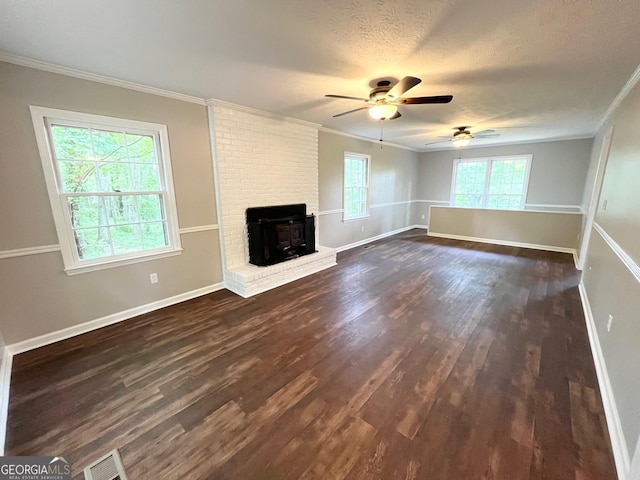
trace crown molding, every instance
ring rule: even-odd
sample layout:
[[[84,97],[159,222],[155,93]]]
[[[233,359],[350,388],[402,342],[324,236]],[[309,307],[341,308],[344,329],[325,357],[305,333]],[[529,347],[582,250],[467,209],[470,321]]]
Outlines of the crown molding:
[[[606,122],[613,113],[620,105],[626,97],[635,86],[640,79],[640,65],[639,65],[615,98],[605,113],[599,125],[598,130],[599,130],[604,126]]]
[[[120,79],[108,76],[62,66],[0,51],[0,61],[48,72],[86,80],[173,99],[201,105],[214,105],[228,108],[268,118],[277,119],[312,127],[322,131],[371,142],[378,144],[379,140],[330,129],[319,124],[277,114],[212,98],[206,99]],[[598,127],[600,129],[640,79],[640,67],[639,65],[606,111]],[[564,137],[535,141],[524,141],[510,142],[470,148],[484,148],[494,146],[511,145],[592,138],[596,135]],[[384,141],[385,145],[420,153],[454,150],[455,147],[432,149],[418,149],[390,142]]]
[[[267,118],[290,122],[317,129],[321,128],[320,124],[315,123],[266,111],[221,100],[213,98],[205,99],[205,104],[208,106],[216,106],[226,108]]]
[[[356,139],[371,142],[379,145],[381,142],[384,146],[391,146],[397,148],[408,150],[414,152],[418,153],[422,152],[407,146],[390,142],[383,140],[382,143],[379,139],[374,139],[344,132],[336,130],[321,126],[319,129],[319,131],[343,136]]]
[[[467,146],[459,148],[454,147],[422,150],[418,150],[419,153],[431,153],[447,151],[451,151],[464,152],[464,151],[499,147],[513,145],[521,145],[530,144],[549,143],[563,141],[589,139],[593,139],[595,135],[581,135],[579,136],[571,136],[548,139],[517,141],[508,142],[496,144],[472,146]]]
[[[0,61],[44,71],[118,87],[187,102],[202,105],[206,105],[204,99],[197,97],[132,82],[118,79],[116,78],[61,66],[41,61],[15,55],[0,51]]]

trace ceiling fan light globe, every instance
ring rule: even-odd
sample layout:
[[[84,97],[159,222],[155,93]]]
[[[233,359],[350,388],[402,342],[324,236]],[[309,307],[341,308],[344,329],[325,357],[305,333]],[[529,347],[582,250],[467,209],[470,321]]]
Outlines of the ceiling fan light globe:
[[[458,148],[463,147],[469,144],[471,140],[472,136],[462,136],[460,135],[453,139],[452,142],[453,146]]]
[[[389,104],[379,104],[374,106],[369,109],[369,115],[373,118],[377,120],[381,120],[388,119],[393,116],[397,113],[397,106]]]

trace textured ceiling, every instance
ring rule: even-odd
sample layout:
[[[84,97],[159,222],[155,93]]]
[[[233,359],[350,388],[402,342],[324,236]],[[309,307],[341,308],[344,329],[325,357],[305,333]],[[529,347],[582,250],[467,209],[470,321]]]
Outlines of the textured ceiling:
[[[450,144],[424,145],[452,132],[455,125],[472,125],[476,131],[491,128],[502,135],[498,138],[473,141],[477,145],[589,136],[594,134],[610,104],[640,63],[639,0],[491,0],[476,1],[304,0],[135,0],[0,0],[0,51],[204,98],[214,98],[324,125],[329,128],[374,139],[380,136],[380,122],[375,122],[363,111],[333,119],[332,115],[361,106],[355,101],[323,98],[327,93],[366,97],[375,79],[413,75],[424,81],[409,92],[409,96],[454,94],[454,101],[447,105],[416,105],[400,107],[402,118],[384,123],[384,139],[419,150],[447,148]]]

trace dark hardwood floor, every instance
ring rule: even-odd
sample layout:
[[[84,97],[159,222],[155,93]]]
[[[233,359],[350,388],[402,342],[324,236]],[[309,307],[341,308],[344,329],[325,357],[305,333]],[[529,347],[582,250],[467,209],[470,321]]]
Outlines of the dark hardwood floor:
[[[340,254],[339,266],[247,300],[221,291],[14,357],[7,440],[7,455],[72,455],[75,478],[82,478],[82,468],[115,447],[119,448],[130,479],[456,479],[593,479],[616,479],[610,444],[577,288],[579,277],[570,255],[431,238],[416,230]]]

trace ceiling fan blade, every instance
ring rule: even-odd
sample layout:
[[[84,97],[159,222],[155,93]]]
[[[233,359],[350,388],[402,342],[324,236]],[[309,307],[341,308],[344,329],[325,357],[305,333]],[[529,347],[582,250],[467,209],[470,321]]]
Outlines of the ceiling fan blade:
[[[479,132],[474,133],[473,135],[476,136],[483,136],[483,135],[495,133],[495,130],[490,129],[486,129]]]
[[[333,98],[346,99],[357,100],[367,102],[370,100],[368,99],[357,97],[347,96],[339,95],[327,94],[329,95],[325,95],[325,97]]]
[[[498,137],[501,135],[496,133],[494,134],[483,134],[485,135],[476,134],[472,135],[476,138],[493,138]]]
[[[339,117],[362,110],[368,109],[370,107],[362,107],[358,108],[344,112],[338,114],[333,116],[334,118]]]
[[[443,143],[450,141],[451,140],[444,140],[442,141],[431,142],[426,144],[425,145],[425,146],[434,144]]]
[[[410,76],[406,76],[398,82],[387,94],[388,97],[395,99],[397,99],[409,90],[422,82],[420,78]]]
[[[454,97],[451,95],[444,95],[442,96],[414,97],[412,98],[403,98],[395,100],[393,103],[404,104],[443,104],[450,103]]]
[[[402,116],[400,112],[399,111],[395,111],[397,112],[392,116],[387,119],[387,120],[391,120],[396,119]]]

